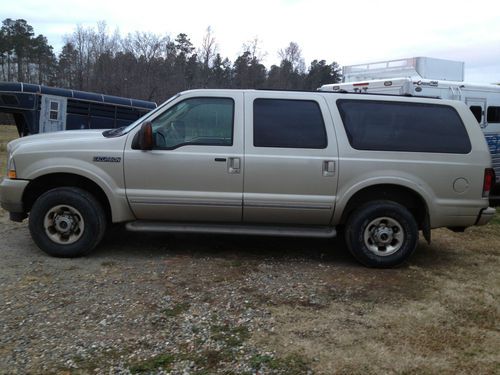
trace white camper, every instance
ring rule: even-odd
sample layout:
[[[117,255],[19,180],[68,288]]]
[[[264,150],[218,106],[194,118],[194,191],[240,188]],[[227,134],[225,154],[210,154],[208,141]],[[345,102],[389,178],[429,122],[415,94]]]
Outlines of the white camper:
[[[496,174],[497,180],[500,185],[500,85],[490,84],[476,84],[464,82],[464,63],[455,61],[430,58],[426,57],[416,57],[412,58],[348,66],[343,67],[343,83],[322,85],[318,91],[351,92],[433,97],[452,100],[457,100],[466,103],[476,118],[485,136],[492,157],[492,161]]]

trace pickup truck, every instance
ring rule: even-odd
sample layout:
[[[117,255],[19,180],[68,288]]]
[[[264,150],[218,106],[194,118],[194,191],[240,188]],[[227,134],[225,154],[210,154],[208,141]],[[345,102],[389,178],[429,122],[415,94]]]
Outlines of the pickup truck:
[[[446,227],[460,231],[470,226],[486,224],[496,213],[488,204],[489,191],[495,178],[490,155],[481,130],[471,112],[463,103],[429,98],[322,92],[300,92],[245,90],[193,90],[180,93],[129,126],[108,130],[85,130],[28,136],[8,143],[8,174],[0,186],[0,203],[13,220],[22,221],[29,215],[29,229],[35,243],[48,254],[61,257],[83,256],[97,246],[110,223],[124,223],[130,231],[218,233],[255,235],[333,237],[342,232],[353,256],[365,266],[394,267],[406,261],[416,248],[420,231],[429,242],[432,228]]]

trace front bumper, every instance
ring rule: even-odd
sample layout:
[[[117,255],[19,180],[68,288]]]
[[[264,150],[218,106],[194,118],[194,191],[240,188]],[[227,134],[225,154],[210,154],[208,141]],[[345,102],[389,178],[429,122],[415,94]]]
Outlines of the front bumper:
[[[24,213],[24,209],[22,200],[23,194],[27,185],[31,182],[28,180],[10,179],[4,178],[0,185],[0,204],[3,209],[12,213]]]
[[[476,222],[475,225],[484,225],[488,223],[496,214],[496,209],[492,207],[489,207],[482,209],[479,214]]]

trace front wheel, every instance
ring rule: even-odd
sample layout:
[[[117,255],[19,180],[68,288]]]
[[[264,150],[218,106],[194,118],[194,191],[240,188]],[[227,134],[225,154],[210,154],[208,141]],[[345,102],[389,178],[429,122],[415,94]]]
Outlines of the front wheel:
[[[58,257],[76,257],[84,255],[91,251],[101,241],[106,228],[106,218],[101,205],[90,193],[81,189],[72,187],[63,187],[50,190],[41,195],[34,203],[29,216],[29,227],[32,238],[39,248],[50,255]]]
[[[411,256],[417,246],[418,238],[418,227],[414,217],[407,208],[395,202],[389,201],[374,201],[366,204],[355,210],[348,219],[345,232],[347,245],[350,251],[357,260],[366,266],[375,267],[393,267],[401,264]]]

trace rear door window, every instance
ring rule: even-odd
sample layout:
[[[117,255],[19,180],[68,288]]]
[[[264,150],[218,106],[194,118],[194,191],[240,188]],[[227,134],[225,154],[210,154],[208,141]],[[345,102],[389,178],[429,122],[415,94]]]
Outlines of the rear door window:
[[[261,147],[294,148],[318,149],[323,149],[327,147],[327,139],[324,121],[322,115],[321,110],[317,102],[310,100],[266,99],[256,99],[253,104],[254,114],[254,147]]]

